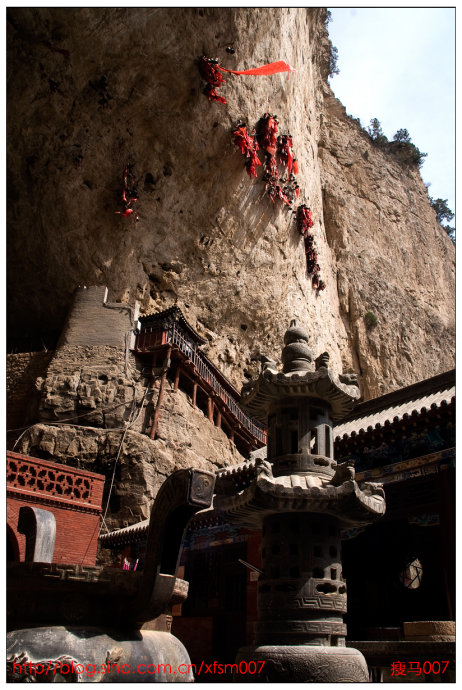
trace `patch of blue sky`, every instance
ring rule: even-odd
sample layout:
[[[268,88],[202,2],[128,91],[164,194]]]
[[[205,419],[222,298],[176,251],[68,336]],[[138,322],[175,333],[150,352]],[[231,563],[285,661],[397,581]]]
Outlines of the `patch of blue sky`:
[[[338,49],[340,74],[330,78],[330,86],[350,115],[360,119],[363,127],[367,128],[372,118],[376,117],[381,123],[384,134],[391,140],[398,129],[407,129],[414,144],[428,155],[421,169],[422,180],[430,184],[429,193],[433,198],[448,199],[448,206],[455,211],[455,8],[399,8],[349,8],[331,8],[332,20],[328,26],[331,41]]]

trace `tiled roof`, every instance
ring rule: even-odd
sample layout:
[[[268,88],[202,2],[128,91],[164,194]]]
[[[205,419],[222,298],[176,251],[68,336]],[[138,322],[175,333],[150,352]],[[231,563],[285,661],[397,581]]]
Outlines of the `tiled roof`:
[[[172,315],[181,325],[198,344],[205,344],[207,341],[199,335],[186,319],[180,308],[175,305],[163,311],[144,315],[139,317],[140,324],[149,325],[165,319]]]
[[[401,389],[358,405],[352,414],[341,423],[334,427],[334,436],[336,440],[340,440],[346,436],[357,433],[370,431],[389,423],[400,421],[408,416],[417,416],[431,409],[436,409],[442,406],[449,405],[455,398],[455,369],[445,373]]]
[[[149,523],[149,519],[133,524],[133,525],[110,532],[105,534],[101,534],[99,538],[100,542],[117,542],[120,540],[124,540],[129,537],[141,536],[148,532]]]

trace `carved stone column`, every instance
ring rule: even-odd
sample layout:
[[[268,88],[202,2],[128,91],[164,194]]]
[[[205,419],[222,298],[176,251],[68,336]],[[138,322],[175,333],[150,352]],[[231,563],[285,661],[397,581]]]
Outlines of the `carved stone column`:
[[[214,508],[225,513],[228,519],[255,528],[262,527],[262,571],[259,579],[258,604],[257,645],[239,650],[237,661],[265,662],[259,673],[252,673],[254,665],[244,680],[258,682],[368,682],[368,672],[365,660],[361,653],[345,646],[346,627],[342,620],[347,608],[346,584],[342,574],[340,528],[370,523],[386,511],[382,486],[365,483],[361,488],[354,479],[354,470],[350,463],[337,466],[333,452],[332,422],[344,417],[360,394],[355,376],[338,376],[328,368],[329,356],[325,352],[314,361],[308,345],[308,335],[293,322],[285,335],[282,355],[283,369],[280,373],[272,360],[267,360],[259,379],[244,385],[241,402],[248,412],[268,424],[268,460],[259,461],[249,484],[249,468],[242,469],[242,483],[237,468],[221,473],[217,481]]]
[[[259,616],[257,638],[258,644],[305,644],[344,647],[346,630],[342,617],[347,608],[346,587],[342,574],[338,520],[329,516],[304,513],[286,513],[268,516],[263,522],[262,543],[263,574],[259,578],[258,600]]]

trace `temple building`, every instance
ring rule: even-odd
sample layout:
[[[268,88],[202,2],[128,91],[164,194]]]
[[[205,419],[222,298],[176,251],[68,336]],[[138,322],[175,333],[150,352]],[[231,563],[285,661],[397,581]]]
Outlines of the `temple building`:
[[[201,409],[210,421],[223,430],[244,456],[254,449],[266,444],[266,431],[264,426],[251,418],[239,406],[240,394],[220,371],[199,348],[207,342],[189,324],[179,308],[175,306],[156,314],[140,317],[140,329],[136,336],[134,352],[139,362],[156,369],[165,365],[165,376],[169,373],[174,382],[174,390],[181,390],[190,396],[193,407]],[[153,440],[156,436],[157,410],[161,404],[163,387],[162,383],[150,435]]]
[[[455,370],[448,372],[358,405],[353,413],[335,428],[335,444],[337,455],[345,461],[354,460],[358,478],[383,483],[387,501],[387,512],[379,523],[344,535],[343,549],[345,574],[349,579],[349,599],[352,603],[351,613],[347,619],[350,638],[354,640],[403,640],[403,623],[410,621],[453,621],[455,617]],[[367,578],[359,575],[368,572]]]
[[[387,504],[387,515],[372,525],[342,529],[343,572],[348,584],[347,642],[363,651],[376,679],[385,680],[390,663],[401,654],[409,654],[406,644],[411,640],[431,643],[431,631],[412,637],[409,626],[412,621],[447,621],[448,628],[440,639],[442,652],[452,659],[455,574],[455,496],[454,492],[455,454],[455,371],[450,371],[358,405],[353,411],[335,425],[333,431],[335,455],[338,462],[354,465],[356,481],[383,482]],[[232,524],[219,511],[193,517],[184,544],[181,565],[182,576],[190,582],[189,596],[183,606],[174,610],[173,630],[190,652],[192,660],[230,661],[241,646],[254,644],[257,615],[257,592],[262,563],[260,534],[248,527]],[[100,545],[112,551],[114,564],[137,563],[142,567],[148,520],[101,536]],[[235,492],[243,491],[255,478],[259,459],[266,457],[267,448],[260,446],[242,465],[221,470],[216,474],[232,484]],[[163,325],[159,333],[145,320],[138,341],[140,351],[155,342],[161,357],[168,343],[162,334],[165,322],[163,314],[159,320]],[[182,353],[171,370],[178,385],[182,376],[192,390],[198,382],[191,378],[186,347],[182,345]],[[204,404],[204,412],[212,422],[217,419],[216,408]],[[417,655],[422,662],[429,648],[424,645]],[[202,385],[201,390],[204,397],[210,389]],[[261,445],[262,435],[254,445]]]
[[[8,511],[8,559],[26,561],[27,521],[19,515],[22,508],[49,512],[57,523],[53,562],[93,567],[97,561],[116,570],[144,572],[149,519],[129,519],[134,480],[127,481],[123,526],[116,529],[121,502],[112,485],[114,448],[105,462],[95,466],[106,475],[82,469],[80,453],[66,465],[54,461],[53,448],[83,448],[83,433],[103,440],[97,454],[107,453],[107,439],[114,433],[121,450],[124,436],[118,426],[134,432],[131,456],[143,443],[166,444],[168,428],[194,413],[199,456],[203,435],[214,433],[218,447],[229,444],[227,461],[206,468],[215,473],[217,494],[245,496],[258,479],[266,459],[297,457],[300,443],[321,464],[343,463],[343,481],[352,480],[373,487],[383,484],[388,511],[375,524],[341,524],[342,570],[348,585],[347,644],[364,653],[374,680],[385,680],[392,660],[410,653],[405,645],[419,641],[430,644],[433,630],[416,631],[408,627],[415,621],[437,621],[440,627],[433,651],[423,645],[419,659],[431,651],[453,661],[454,576],[455,370],[353,406],[341,403],[347,389],[356,401],[359,393],[353,374],[330,379],[327,352],[314,360],[306,352],[314,377],[327,376],[321,391],[333,397],[324,411],[316,404],[306,411],[298,402],[269,414],[268,431],[260,407],[270,394],[269,378],[279,381],[274,360],[262,359],[261,404],[253,401],[250,383],[244,384],[242,396],[204,352],[205,340],[195,331],[177,306],[138,319],[137,309],[108,303],[105,287],[79,288],[57,351],[51,356],[41,398],[31,396],[26,419],[46,421],[19,439],[21,452],[8,451],[7,503]],[[190,583],[188,597],[177,601],[161,621],[162,630],[173,622],[173,632],[189,651],[192,662],[231,662],[240,648],[257,644],[258,614],[257,600],[263,566],[261,533],[251,521],[231,520],[233,511],[211,509],[198,512],[190,521],[183,543],[178,576]],[[136,386],[141,400],[138,411],[125,416]],[[66,421],[73,410],[80,424],[53,427],[54,419]],[[123,412],[103,415],[97,408],[110,403]],[[320,584],[337,588],[338,565],[327,570],[336,577]],[[136,456],[127,458],[127,475],[139,470]],[[289,343],[296,356],[306,347],[303,333],[300,342]],[[25,424],[13,407],[14,423]],[[343,640],[342,634],[328,635],[328,640]],[[106,520],[100,530],[103,503]],[[335,410],[333,428],[328,409]],[[283,463],[282,473],[293,471]],[[172,458],[172,472],[179,456]],[[310,419],[306,428],[300,420]]]

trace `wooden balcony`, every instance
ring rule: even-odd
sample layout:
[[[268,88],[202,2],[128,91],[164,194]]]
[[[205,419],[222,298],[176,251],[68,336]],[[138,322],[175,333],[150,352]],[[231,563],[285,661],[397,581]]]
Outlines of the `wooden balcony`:
[[[236,436],[240,439],[245,451],[251,450],[266,445],[266,430],[264,426],[245,413],[239,405],[240,396],[238,392],[226,378],[198,347],[205,341],[189,326],[177,306],[164,312],[140,319],[142,324],[141,331],[137,334],[134,351],[139,357],[152,352],[154,366],[158,365],[163,351],[171,347],[171,363],[169,374],[174,383],[174,389],[181,388],[181,378],[186,377],[192,383],[191,395],[193,406],[197,404],[198,390],[203,392],[207,398],[207,406],[204,411],[212,422],[222,427],[230,438],[239,446]]]

